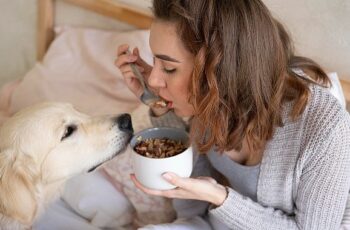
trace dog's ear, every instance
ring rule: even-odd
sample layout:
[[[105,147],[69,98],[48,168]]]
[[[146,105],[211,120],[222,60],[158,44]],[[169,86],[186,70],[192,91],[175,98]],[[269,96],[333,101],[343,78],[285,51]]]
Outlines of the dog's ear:
[[[36,216],[37,208],[37,204],[35,194],[35,178],[33,177],[33,173],[28,166],[33,165],[30,159],[22,154],[16,154],[10,149],[4,151],[0,151],[0,210],[1,214],[18,221],[25,225],[30,225]]]

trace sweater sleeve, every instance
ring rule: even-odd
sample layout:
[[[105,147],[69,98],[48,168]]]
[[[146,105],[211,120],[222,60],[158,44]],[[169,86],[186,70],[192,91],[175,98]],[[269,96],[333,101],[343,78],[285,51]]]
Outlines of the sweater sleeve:
[[[317,140],[322,140],[317,145],[317,151],[311,149],[305,152],[303,158],[303,167],[295,198],[295,215],[288,215],[280,210],[269,207],[265,207],[238,193],[231,189],[229,189],[228,197],[221,206],[210,210],[210,213],[227,225],[234,229],[270,229],[268,230],[281,229],[339,229],[344,212],[347,198],[349,194],[350,184],[350,122],[349,115],[347,114],[330,128],[330,132],[322,134],[318,133],[322,137],[317,136]]]

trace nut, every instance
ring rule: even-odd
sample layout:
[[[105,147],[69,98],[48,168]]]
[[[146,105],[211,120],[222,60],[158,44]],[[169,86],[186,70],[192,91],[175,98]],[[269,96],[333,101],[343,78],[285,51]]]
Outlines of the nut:
[[[178,141],[172,140],[168,138],[152,138],[141,140],[143,139],[138,137],[137,140],[139,141],[134,148],[134,149],[138,154],[151,158],[164,158],[171,157],[177,155],[182,152],[188,148],[180,141]]]
[[[151,106],[155,108],[163,108],[167,107],[167,103],[168,104],[166,101],[162,100],[159,100],[155,102],[150,105]]]

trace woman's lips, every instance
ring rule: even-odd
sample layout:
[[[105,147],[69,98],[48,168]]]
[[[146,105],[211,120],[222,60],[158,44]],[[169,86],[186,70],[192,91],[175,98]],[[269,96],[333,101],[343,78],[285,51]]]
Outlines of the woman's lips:
[[[172,108],[173,104],[173,102],[169,101],[167,101],[167,108],[170,108],[168,109]]]
[[[167,106],[165,107],[170,108],[172,108],[173,104],[173,102],[169,100],[164,97],[163,98],[160,94],[159,96],[165,103],[166,101]]]
[[[168,108],[168,109],[172,108],[173,102],[165,99],[166,98],[164,98],[160,96],[159,95],[160,99],[151,103],[150,106],[154,107],[155,108]]]

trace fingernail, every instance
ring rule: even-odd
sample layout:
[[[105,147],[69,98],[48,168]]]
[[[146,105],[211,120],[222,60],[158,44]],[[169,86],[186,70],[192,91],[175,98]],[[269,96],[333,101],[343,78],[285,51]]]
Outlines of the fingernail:
[[[133,55],[129,55],[128,58],[129,61],[133,61],[137,60],[137,56]]]
[[[162,176],[167,180],[171,180],[174,178],[168,173],[164,173]]]

